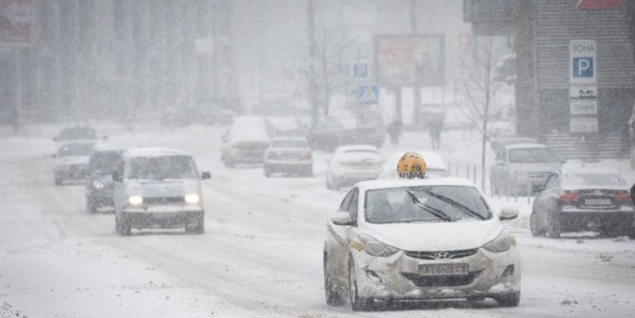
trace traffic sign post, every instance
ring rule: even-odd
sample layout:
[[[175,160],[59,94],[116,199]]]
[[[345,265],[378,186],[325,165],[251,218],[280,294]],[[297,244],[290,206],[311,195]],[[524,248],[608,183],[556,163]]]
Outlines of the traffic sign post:
[[[366,63],[355,63],[353,69],[353,74],[356,79],[365,79],[369,77],[369,71],[368,64]]]
[[[377,104],[379,99],[379,87],[376,85],[369,85],[363,84],[359,86],[359,101],[361,105],[370,105]]]
[[[597,84],[597,61],[596,56],[597,48],[595,40],[572,40],[570,43],[570,60],[569,64],[570,86],[570,126],[570,133],[593,134],[599,132],[597,113],[598,115],[598,106],[597,99],[598,93]]]

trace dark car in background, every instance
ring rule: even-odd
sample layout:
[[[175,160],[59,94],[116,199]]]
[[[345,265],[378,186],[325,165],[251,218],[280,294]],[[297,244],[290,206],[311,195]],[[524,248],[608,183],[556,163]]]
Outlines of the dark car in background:
[[[633,229],[635,214],[628,184],[624,181],[617,171],[610,169],[584,168],[576,171],[560,171],[552,174],[541,189],[534,201],[530,218],[530,227],[532,235],[537,236],[547,235],[553,238],[559,238],[562,232],[599,231],[602,235],[609,236],[633,234]]]
[[[54,156],[54,181],[55,185],[62,185],[66,180],[79,181],[84,181],[87,175],[87,169],[89,158],[95,144],[92,142],[83,141],[79,142],[67,142],[59,146]]]
[[[112,175],[116,169],[116,166],[121,159],[122,155],[126,148],[117,146],[100,146],[94,150],[89,159],[87,170],[87,178],[85,186],[85,192],[87,211],[92,214],[105,209],[114,211],[114,202],[113,195],[114,187]]]
[[[381,117],[368,114],[364,116],[330,116],[317,123],[316,126],[308,130],[307,135],[307,139],[313,150],[333,151],[338,147],[342,145],[360,145],[358,144],[372,145],[379,148],[383,145],[386,137],[386,130]]]
[[[62,130],[57,135],[53,137],[53,140],[59,142],[75,141],[80,140],[95,140],[99,139],[97,131],[93,128],[88,126],[77,126],[73,127],[69,127]],[[102,139],[106,139],[106,137],[102,137]]]

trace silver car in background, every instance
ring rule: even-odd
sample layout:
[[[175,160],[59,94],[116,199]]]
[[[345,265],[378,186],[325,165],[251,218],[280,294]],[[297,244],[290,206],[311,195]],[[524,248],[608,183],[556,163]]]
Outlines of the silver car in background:
[[[537,143],[524,143],[504,146],[498,152],[495,158],[495,162],[490,168],[490,188],[493,194],[529,194],[533,193],[541,187],[552,173],[562,168],[562,162],[546,145]]]
[[[380,155],[377,147],[370,145],[348,145],[338,147],[335,151],[332,158],[329,163],[326,176],[326,185],[328,189],[338,190],[342,187],[347,186],[351,186],[357,182],[361,181],[378,179],[382,170],[383,161]]]

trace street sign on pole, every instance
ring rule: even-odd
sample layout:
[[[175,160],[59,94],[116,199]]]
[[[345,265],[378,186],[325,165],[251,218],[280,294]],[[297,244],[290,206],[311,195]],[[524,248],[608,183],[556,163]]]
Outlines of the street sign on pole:
[[[596,42],[593,40],[571,40],[570,45],[570,83],[575,84],[596,84],[597,78]]]
[[[33,0],[0,0],[0,45],[32,45],[33,25],[33,17],[32,13],[33,5]]]
[[[364,105],[377,104],[379,99],[379,87],[376,85],[367,85],[363,84],[359,86],[359,100],[360,104]]]
[[[363,79],[368,78],[368,74],[369,72],[367,63],[356,63],[353,70],[354,76],[357,79]]]

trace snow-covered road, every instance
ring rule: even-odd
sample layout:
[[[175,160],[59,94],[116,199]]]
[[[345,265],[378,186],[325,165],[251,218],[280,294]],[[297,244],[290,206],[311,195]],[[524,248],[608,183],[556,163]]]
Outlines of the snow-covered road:
[[[151,126],[124,134],[114,124],[97,127],[109,135],[109,142],[139,145],[172,146],[193,153],[200,170],[212,171],[212,179],[203,182],[206,213],[206,231],[204,235],[188,235],[173,231],[135,232],[129,237],[116,236],[114,229],[114,216],[108,213],[91,215],[86,212],[83,185],[54,186],[51,154],[54,148],[51,138],[60,126],[31,128],[23,137],[0,133],[0,309],[0,317],[338,317],[356,316],[385,317],[387,312],[353,313],[347,308],[330,308],[325,305],[322,284],[322,249],[326,219],[338,206],[346,191],[327,191],[324,180],[326,154],[316,153],[315,178],[265,178],[260,167],[223,168],[219,156],[221,128],[189,127],[170,133]],[[631,317],[635,311],[635,240],[627,238],[598,238],[586,233],[557,240],[531,237],[528,229],[530,205],[524,200],[494,199],[496,206],[515,205],[521,210],[521,217],[508,223],[518,239],[524,264],[522,299],[518,308],[498,308],[495,302],[489,300],[469,305],[464,302],[439,302],[409,305],[405,308],[388,308],[391,317],[569,317]],[[418,141],[417,150],[428,146],[427,135],[410,138]],[[461,140],[446,141],[460,148]],[[392,149],[389,145],[382,150],[388,155]]]

